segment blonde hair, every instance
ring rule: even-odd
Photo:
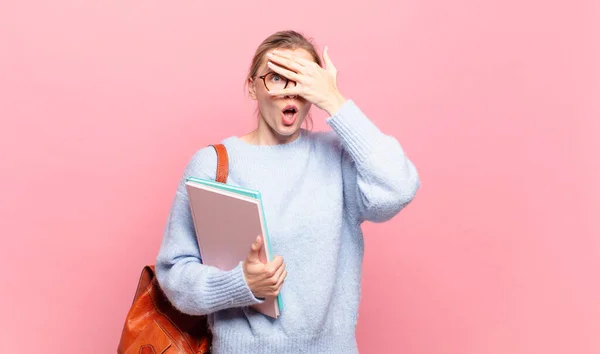
[[[312,38],[308,38],[298,32],[291,30],[277,32],[269,36],[260,44],[256,50],[249,69],[248,75],[245,81],[246,86],[249,79],[254,79],[258,71],[263,64],[267,52],[276,49],[290,49],[288,50],[302,49],[306,50],[313,58],[316,63],[320,66],[322,66],[321,58],[319,57]],[[312,127],[312,117],[309,115],[306,123]],[[245,87],[247,93],[247,88],[245,85]]]

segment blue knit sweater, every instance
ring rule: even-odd
[[[289,143],[272,146],[250,145],[235,136],[222,141],[228,150],[231,165],[228,183],[261,191],[274,255],[282,255],[288,274],[281,291],[285,307],[278,319],[266,317],[247,306],[261,301],[254,297],[246,284],[241,263],[234,269],[222,270],[202,265],[185,187],[185,179],[188,175],[215,180],[216,154],[212,147],[201,148],[192,157],[178,186],[156,262],[156,272],[159,283],[172,303],[183,312],[196,315],[207,314],[213,333],[213,353],[358,353],[355,335],[360,296],[361,272],[364,246],[361,225],[364,221],[381,222],[389,220],[413,199],[420,184],[417,171],[395,138],[384,134],[368,119],[352,100],[348,100],[335,114],[326,120],[332,132],[312,132],[302,129],[298,138]]]

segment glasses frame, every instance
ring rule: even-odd
[[[286,80],[286,85],[285,83],[284,89],[286,89],[289,84],[290,81],[295,82],[293,83],[297,84],[296,82],[285,77],[273,71],[270,71],[264,75],[260,76],[257,77],[261,79],[262,79],[264,85],[268,92],[269,91],[270,91],[266,83],[266,79],[264,78],[270,74],[275,74],[282,78]]]

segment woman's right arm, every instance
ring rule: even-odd
[[[214,180],[216,171],[209,175],[208,170],[216,170],[216,155],[212,146],[200,150],[194,155],[188,165],[180,182],[172,204],[164,234],[155,265],[157,280],[165,294],[174,307],[185,313],[193,315],[203,315],[227,308],[253,305],[262,302],[254,296],[246,282],[242,265],[242,261],[232,270],[224,271],[202,264],[185,186],[185,181],[188,176],[195,176]]]

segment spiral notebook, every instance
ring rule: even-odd
[[[202,263],[224,270],[231,270],[247,257],[251,246],[258,235],[262,235],[264,241],[259,256],[262,262],[267,262],[273,259],[267,226],[260,192],[196,177],[188,177],[186,181],[186,188],[200,252]],[[277,318],[283,308],[283,303],[280,294],[276,297],[267,297],[263,303],[250,306],[256,310],[270,317]]]

